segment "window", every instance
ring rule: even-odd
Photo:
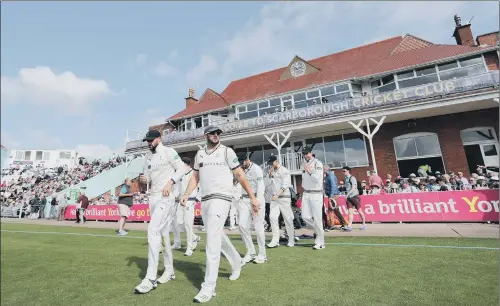
[[[342,101],[351,97],[350,89],[349,88],[349,84],[339,84],[341,85],[337,85],[324,88],[321,89],[322,103],[330,103],[340,101]]]
[[[371,85],[373,94],[377,94],[390,91],[394,91],[396,88],[396,84],[394,80],[394,76],[393,75],[389,75],[378,80],[371,82]]]
[[[493,128],[474,128],[470,129],[462,130],[460,134],[461,136],[462,141],[464,144],[471,143],[476,143],[487,142],[496,141],[496,134]]]
[[[346,134],[315,138],[306,140],[306,144],[312,147],[314,153],[318,159],[327,164],[333,168],[340,168],[347,165],[354,167],[364,166],[368,166],[368,159],[364,137],[356,133]]]
[[[262,146],[255,146],[254,147],[250,147],[249,146],[248,151],[251,161],[259,165],[261,165],[264,163],[263,152]]]
[[[24,157],[24,161],[25,159],[26,161],[31,160],[31,151],[25,151]]]
[[[418,168],[422,165],[426,164],[431,166],[432,172],[439,171],[443,173],[445,172],[440,146],[437,134],[429,133],[415,133],[411,134],[408,134],[397,137],[393,140],[399,172],[400,176],[407,177],[412,173],[417,173]]]
[[[17,160],[22,160],[24,157],[24,152],[22,151],[16,151],[15,158]]]
[[[50,152],[43,152],[43,159],[44,161],[48,161],[50,158]]]
[[[398,84],[399,88],[405,88],[417,86],[431,83],[435,83],[439,81],[436,71],[436,66],[430,66],[414,70],[414,77],[411,77],[409,72],[403,74],[401,81],[400,76],[398,73]]]
[[[36,151],[36,152],[35,160],[37,161],[42,160],[43,155],[43,151]]]
[[[69,152],[61,151],[59,154],[59,158],[62,159],[71,159],[71,152]]]
[[[474,128],[466,129],[460,132],[468,165],[471,173],[477,172],[477,165],[487,166],[499,166],[498,143],[495,131],[492,127],[478,127]]]

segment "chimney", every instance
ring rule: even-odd
[[[197,103],[199,101],[195,98],[194,97],[194,89],[192,88],[189,89],[189,94],[187,98],[185,98],[186,102],[186,108],[188,108],[193,105]]]
[[[471,46],[475,46],[476,45],[472,34],[471,27],[470,29],[471,24],[469,23],[465,25],[461,25],[461,18],[457,15],[455,15],[454,18],[456,26],[453,36],[456,39],[457,45]]]

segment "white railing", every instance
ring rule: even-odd
[[[303,157],[302,153],[292,152],[287,152],[289,153],[285,153],[281,154],[281,159],[280,164],[292,172],[302,171]],[[269,171],[270,166],[265,163],[261,166],[264,172],[264,173],[268,173]]]

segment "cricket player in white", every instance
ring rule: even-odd
[[[271,155],[267,162],[271,166],[271,170],[269,174],[272,198],[271,199],[270,212],[269,216],[273,235],[271,241],[268,245],[269,248],[274,248],[279,246],[280,233],[279,224],[279,216],[281,211],[289,241],[287,245],[289,247],[293,247],[295,243],[294,224],[293,225],[294,215],[291,206],[291,196],[290,192],[291,182],[291,175],[289,170],[280,165],[276,155]]]
[[[240,201],[242,197],[242,188],[237,179],[235,177],[233,180],[233,200],[231,203],[229,214],[230,224],[230,228],[228,229],[232,231],[235,230],[235,225],[240,223],[239,222],[238,213],[239,209]]]
[[[247,253],[243,259],[245,263],[253,262],[259,264],[265,263],[267,260],[265,238],[264,220],[265,216],[264,212],[253,216],[250,195],[244,190],[242,194],[242,199],[239,211],[239,227],[241,235],[247,249]],[[251,162],[248,154],[244,154],[240,159],[246,178],[251,187],[252,193],[256,196],[260,203],[265,203],[264,192],[265,192],[265,188],[262,169],[257,165]],[[253,220],[259,249],[259,253],[257,257],[251,234],[251,224]]]
[[[175,235],[179,237],[174,238],[178,241],[178,245],[180,246],[180,230],[182,226],[186,233],[187,247],[184,256],[192,256],[194,250],[200,240],[200,237],[194,234],[193,225],[194,227],[195,205],[198,200],[197,199],[199,188],[195,188],[195,190],[191,193],[185,206],[179,205],[177,206],[176,219],[176,227]],[[180,180],[176,185],[176,202],[180,201],[180,197],[184,194],[188,185],[194,170],[191,167],[191,159],[187,157],[181,158],[188,170],[188,171]],[[175,241],[174,242],[174,246],[176,246]]]
[[[163,146],[160,132],[156,130],[149,130],[142,141],[147,141],[149,147],[152,152],[150,159],[146,160],[144,174],[138,179],[143,183],[147,183],[151,185],[150,190],[150,196],[151,218],[148,227],[148,267],[146,275],[142,282],[135,289],[135,293],[147,293],[156,288],[158,283],[165,283],[175,278],[173,266],[173,259],[169,236],[170,227],[175,216],[176,206],[172,186],[181,179],[187,169],[176,151],[172,148]],[[165,260],[165,271],[161,277],[157,279],[158,266],[160,250],[162,246],[162,236],[165,240],[164,258]]]
[[[302,204],[302,217],[306,224],[312,228],[316,235],[315,244],[312,249],[319,250],[325,248],[324,241],[324,234],[322,214],[324,207],[323,189],[324,187],[323,181],[324,177],[323,168],[323,163],[312,156],[312,149],[309,147],[305,147],[302,152],[306,161],[303,165],[302,184],[303,189]]]
[[[198,151],[195,159],[193,175],[181,201],[181,205],[185,205],[191,192],[195,189],[199,181],[202,204],[201,209],[203,222],[206,230],[206,267],[205,278],[200,291],[194,298],[194,302],[203,303],[210,301],[215,295],[221,252],[226,256],[232,268],[232,273],[229,280],[238,280],[244,262],[224,231],[224,225],[229,212],[233,189],[233,174],[240,183],[244,190],[250,194],[250,200],[254,214],[259,214],[260,204],[254,195],[242,169],[235,153],[232,149],[220,144],[221,129],[210,125],[205,130],[207,143],[206,148]]]

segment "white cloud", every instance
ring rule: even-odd
[[[200,56],[200,60],[197,65],[193,68],[186,74],[186,79],[189,85],[195,85],[199,83],[205,76],[211,72],[215,71],[217,68],[217,62],[215,58],[209,55],[204,54]]]
[[[176,60],[175,59],[177,58],[178,54],[178,53],[177,49],[172,50],[169,54],[168,59],[170,61]]]
[[[90,103],[99,101],[109,95],[113,94],[106,81],[100,80],[80,78],[70,71],[66,71],[59,74],[55,73],[51,68],[43,66],[38,66],[34,68],[24,68],[20,69],[18,75],[14,77],[4,76],[1,77],[1,95],[2,103],[29,103],[46,106],[55,106],[70,111],[82,111]]]
[[[155,68],[155,73],[160,76],[164,76],[165,77],[170,76],[176,73],[177,71],[177,69],[175,68],[163,61],[161,61]]]
[[[94,158],[105,158],[113,156],[113,154],[119,155],[123,155],[124,151],[124,148],[121,148],[113,150],[109,146],[102,144],[79,144],[76,148],[79,157]]]
[[[146,62],[148,58],[148,54],[142,53],[140,55],[139,53],[136,57],[135,63],[137,66],[141,66],[146,63]]]
[[[456,44],[451,35],[454,29],[453,15],[459,13],[464,23],[474,15],[473,30],[476,35],[498,29],[498,2],[468,2],[452,1],[434,2],[423,1],[411,2],[406,1],[398,2],[320,2],[304,1],[302,2],[274,2],[264,4],[258,15],[249,19],[241,29],[235,31],[228,39],[215,44],[219,48],[210,53],[204,53],[202,57],[216,59],[222,64],[222,75],[225,80],[219,80],[226,85],[232,79],[248,76],[252,73],[258,73],[284,66],[296,55],[309,59],[337,52],[365,44],[408,33],[418,36],[436,43]],[[202,61],[201,57],[199,62],[188,74],[188,82],[202,82],[211,71],[200,69]]]

